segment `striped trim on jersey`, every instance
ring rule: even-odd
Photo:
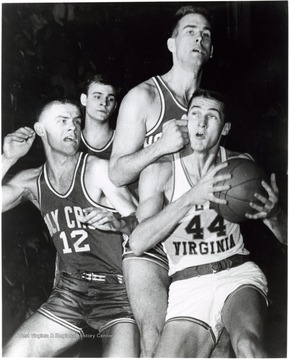
[[[113,208],[108,206],[102,205],[94,201],[89,195],[86,188],[85,183],[85,171],[89,154],[85,154],[81,171],[81,185],[83,192],[83,193],[88,201],[93,205],[91,206],[102,208],[111,212],[116,213],[117,213],[117,210]]]
[[[177,101],[172,93],[172,92],[167,86],[160,76],[155,76],[157,77],[152,77],[152,79],[158,91],[161,102],[161,109],[160,114],[156,123],[151,129],[146,132],[146,136],[148,136],[152,134],[161,124],[162,123],[165,112],[165,102],[164,95],[158,82],[156,78],[161,82],[164,87],[168,92],[176,105],[182,110],[187,113],[187,108],[182,105]]]
[[[81,338],[85,336],[83,330],[80,328],[57,316],[55,315],[51,312],[42,308],[39,308],[41,309],[36,310],[44,316],[57,323],[60,325],[61,325],[68,329],[78,333],[79,334]]]
[[[161,77],[162,76],[157,76],[158,79],[166,89],[169,93],[172,99],[179,108],[184,111],[187,112],[187,107],[186,107],[179,103],[177,99],[174,96],[172,92],[168,87],[164,81]]]
[[[98,153],[100,153],[104,151],[109,148],[111,144],[112,144],[115,137],[115,130],[114,130],[111,137],[107,143],[107,144],[103,146],[104,147],[98,149],[91,146],[89,144],[85,138],[83,134],[83,132],[81,132],[81,139],[84,144],[87,148],[93,152]]]
[[[191,189],[194,185],[190,177],[183,161],[182,151],[180,151],[177,153],[172,154],[172,175],[173,173],[172,180],[172,191],[169,203],[173,202],[175,198],[176,190],[177,192],[176,183],[176,179],[177,175],[176,170],[176,165],[175,161],[179,160],[186,180],[189,187]],[[225,162],[228,159],[226,149],[222,146],[220,146],[219,151],[220,159],[221,157],[221,162]]]
[[[81,152],[78,157],[77,164],[75,168],[72,181],[70,186],[66,193],[63,195],[59,193],[54,189],[49,180],[47,172],[47,167],[45,163],[43,167],[44,177],[45,181],[49,189],[57,196],[61,198],[67,198],[73,190],[74,188],[77,171],[81,162],[82,154]],[[40,188],[40,175],[39,177],[39,182],[38,180],[39,189],[39,193],[41,193]]]

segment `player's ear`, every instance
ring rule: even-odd
[[[213,56],[213,45],[211,45],[210,56],[211,59]]]
[[[231,123],[227,122],[224,124],[224,126],[222,131],[222,135],[224,136],[228,135],[228,134],[230,131],[231,127]]]
[[[43,137],[45,133],[45,130],[43,124],[39,123],[41,122],[36,122],[34,125],[34,129],[37,135],[41,137]]]
[[[86,106],[87,95],[83,93],[82,93],[80,97],[80,101],[83,106]]]
[[[167,46],[169,50],[171,53],[175,53],[176,52],[175,39],[173,38],[169,38],[167,41]]]

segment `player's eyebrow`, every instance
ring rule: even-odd
[[[208,108],[207,111],[215,111],[219,113],[221,116],[221,111],[217,108],[211,107],[213,108]],[[190,109],[190,111],[195,108],[201,109],[202,107],[198,105],[193,105]]]
[[[215,111],[219,113],[220,115],[221,113],[221,111],[219,109],[215,108],[210,108],[207,110],[214,111]]]
[[[196,28],[199,26],[197,25],[188,24],[184,26],[183,29],[183,30],[189,28]],[[203,30],[207,30],[211,32],[211,28],[209,26],[205,26],[201,29]]]
[[[92,92],[93,95],[97,94],[98,95],[105,95],[104,93],[96,91]],[[109,95],[107,96],[112,96],[116,97],[115,94],[111,93],[110,93],[106,95]]]

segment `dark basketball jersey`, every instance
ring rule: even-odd
[[[122,243],[123,239],[121,234],[112,232],[104,232],[82,223],[77,219],[78,215],[83,215],[83,208],[92,207],[104,208],[115,213],[117,210],[98,204],[92,200],[86,190],[85,186],[84,177],[88,154],[80,153],[70,188],[64,195],[59,194],[52,186],[49,181],[45,164],[38,178],[38,184],[39,200],[41,213],[47,225],[55,246],[65,269],[61,269],[71,272],[78,272],[89,271],[111,273],[122,273],[121,256],[122,258]]]
[[[106,145],[101,148],[95,148],[89,145],[85,138],[84,137],[83,133],[81,133],[81,140],[80,144],[79,151],[86,153],[90,155],[94,155],[100,158],[104,159],[109,160],[111,155],[113,142],[115,135],[115,131],[113,131],[113,133]]]
[[[164,82],[160,76],[155,76],[157,77],[152,77],[153,82],[154,82],[159,94],[161,102],[161,111],[158,119],[155,125],[151,129],[147,130],[144,142],[144,147],[149,146],[160,138],[162,134],[162,125],[166,122],[173,119],[181,119],[182,115],[183,115],[187,112],[187,108],[180,104],[175,98],[171,91]]]

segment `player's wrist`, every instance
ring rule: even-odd
[[[2,165],[2,171],[6,171],[10,169],[10,167],[11,167],[18,161],[19,157],[10,157],[8,156],[3,153],[1,157]]]
[[[272,213],[274,214],[270,214],[270,217],[269,215],[268,219],[273,220],[277,220],[281,214],[282,213],[282,209],[281,206],[278,206],[276,210]]]
[[[132,213],[132,214],[120,218],[121,228],[121,232],[129,236],[131,236],[130,235],[138,224],[138,221],[135,213]]]

